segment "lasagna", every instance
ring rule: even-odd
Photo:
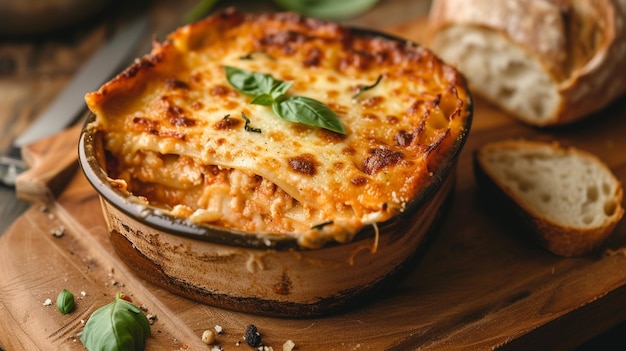
[[[295,237],[302,247],[316,248],[328,242],[349,242],[362,227],[385,221],[404,211],[423,191],[457,140],[465,135],[471,113],[471,100],[462,76],[428,50],[413,43],[291,13],[247,14],[229,9],[174,31],[161,42],[154,40],[152,51],[84,99],[96,117],[93,127],[103,134],[107,174],[115,185],[174,216],[200,224],[213,225],[250,233],[269,233]]]

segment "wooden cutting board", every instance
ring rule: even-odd
[[[316,319],[282,319],[239,313],[204,305],[176,296],[137,277],[120,260],[111,247],[97,196],[76,166],[75,156],[79,130],[75,128],[29,147],[24,153],[32,169],[20,178],[17,194],[34,205],[0,237],[0,344],[6,350],[82,350],[82,345],[76,336],[92,312],[113,300],[117,291],[127,294],[149,314],[156,316],[147,345],[147,350],[208,350],[201,340],[202,331],[220,325],[223,329],[216,342],[226,350],[249,350],[245,343],[238,346],[247,325],[256,324],[265,344],[281,351],[284,341],[293,340],[297,350],[420,350],[569,349],[626,319],[626,222],[622,221],[604,247],[595,254],[580,258],[560,258],[540,248],[481,195],[474,182],[471,157],[474,149],[488,141],[514,137],[557,141],[593,152],[606,162],[622,182],[626,182],[626,98],[584,122],[559,129],[535,129],[523,125],[477,98],[475,102],[475,116],[470,136],[460,159],[454,199],[425,256],[399,285],[389,287],[384,293],[348,312]],[[54,306],[44,306],[45,299],[54,300],[64,287],[75,294],[77,305],[72,313],[63,316]],[[418,37],[421,27],[408,25],[395,31],[410,38]],[[60,238],[51,234],[61,231],[65,234]]]

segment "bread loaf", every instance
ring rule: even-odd
[[[573,148],[565,148],[555,143],[536,142],[520,140],[506,140],[484,144],[474,152],[474,168],[479,187],[487,194],[497,194],[509,204],[528,226],[541,245],[555,254],[562,256],[578,256],[588,254],[600,246],[611,233],[624,214],[622,205],[623,191],[621,184],[606,165],[597,157],[587,152]]]
[[[429,16],[430,46],[444,60],[455,65],[466,75],[473,91],[530,125],[539,126],[560,125],[581,119],[604,107],[626,92],[626,0],[433,0]]]

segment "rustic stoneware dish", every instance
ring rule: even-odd
[[[333,243],[314,249],[300,247],[296,239],[277,234],[244,232],[207,224],[194,224],[137,201],[128,193],[117,188],[107,174],[103,135],[93,124],[95,116],[91,115],[82,133],[79,145],[79,161],[85,175],[100,197],[112,244],[119,257],[141,277],[172,292],[203,303],[244,312],[283,317],[306,317],[333,313],[360,303],[382,290],[386,290],[415,265],[415,260],[425,248],[426,239],[436,223],[445,213],[445,205],[453,193],[457,160],[470,130],[472,105],[469,95],[464,103],[463,118],[458,136],[439,158],[421,192],[407,204],[405,211],[382,223],[377,223],[378,231],[372,226],[364,226],[349,243]],[[366,32],[373,36],[383,34]]]
[[[134,202],[132,198],[112,186],[103,167],[105,157],[99,133],[94,128],[87,128],[82,135],[79,148],[81,165],[87,178],[100,195],[103,211],[114,248],[122,259],[143,278],[175,293],[211,305],[248,312],[280,316],[302,317],[324,314],[353,305],[396,281],[418,256],[427,236],[443,213],[454,188],[456,161],[464,140],[459,140],[447,158],[446,164],[435,172],[432,182],[404,213],[379,226],[379,236],[375,237],[373,227],[365,227],[351,243],[326,246],[319,249],[300,249],[295,239],[286,239],[282,236],[267,234],[252,235],[209,225],[195,225]]]

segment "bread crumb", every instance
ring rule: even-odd
[[[50,231],[51,235],[58,238],[63,236],[65,233],[65,229],[63,226],[59,226],[59,227],[54,228]]]
[[[217,333],[218,334],[222,334],[223,330],[223,327],[219,325],[215,325],[214,328]]]
[[[51,306],[52,304],[52,300],[49,298],[45,300],[43,304],[45,306]]]
[[[124,287],[126,285],[122,282],[118,281],[114,279],[113,278],[110,282],[111,285],[114,286],[120,287]],[[109,285],[107,284],[106,284],[107,286]]]
[[[292,351],[294,349],[295,345],[295,343],[291,340],[287,340],[283,345],[282,350],[285,351]]]
[[[150,325],[152,325],[156,322],[157,318],[156,315],[151,314],[147,314],[146,317],[148,320]]]

